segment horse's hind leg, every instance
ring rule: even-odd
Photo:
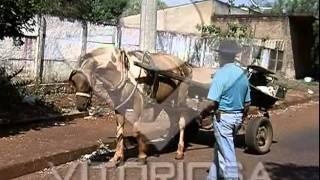
[[[179,129],[180,133],[179,136],[179,140],[177,152],[175,159],[180,160],[184,158],[184,154],[185,146],[184,138],[185,134],[184,135],[186,124],[186,117],[184,112],[182,112],[180,117],[179,120],[178,125],[179,123]]]
[[[145,136],[141,133],[141,129],[140,127],[143,108],[144,104],[143,103],[143,96],[139,93],[135,93],[133,104],[134,114],[134,120],[135,122],[133,124],[133,134],[136,139],[138,144],[138,148],[139,154],[138,153],[139,161],[141,161],[143,163],[147,162],[146,161],[147,156],[146,153],[147,149],[146,142],[145,143],[146,139]]]
[[[184,140],[186,124],[187,113],[184,108],[186,104],[186,99],[188,95],[188,85],[185,83],[181,83],[180,87],[179,88],[177,102],[178,100],[177,107],[179,109],[180,115],[178,125],[179,123],[179,128],[180,132],[179,141],[177,152],[175,159],[179,160],[184,158],[185,143]]]
[[[117,164],[122,163],[124,160],[124,130],[125,120],[124,116],[118,113],[116,113],[117,130],[116,133],[116,151],[113,158],[109,161]]]

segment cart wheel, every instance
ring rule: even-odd
[[[273,129],[270,120],[264,117],[262,118],[249,120],[248,125],[245,136],[245,142],[247,147],[249,151],[251,151],[255,153],[262,154],[268,153],[270,149],[270,147],[273,141]]]

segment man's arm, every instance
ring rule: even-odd
[[[243,116],[243,120],[247,117],[250,105],[251,105],[251,100],[250,89],[250,85],[248,85],[246,94],[245,99],[244,109]]]
[[[243,120],[247,117],[249,110],[249,108],[251,104],[252,103],[249,102],[245,103],[244,107],[243,116]]]
[[[212,111],[216,111],[217,110],[219,106],[218,102],[214,101],[211,101],[206,107],[206,108],[201,111],[200,115],[200,119],[203,119],[210,115]]]

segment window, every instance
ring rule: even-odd
[[[276,49],[270,49],[270,57],[269,62],[268,69],[273,71],[276,72],[281,71],[283,64],[284,52],[282,51],[280,51]]]

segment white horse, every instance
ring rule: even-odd
[[[174,121],[178,121],[180,133],[176,159],[183,159],[185,147],[184,136],[184,132],[186,125],[187,111],[179,111],[185,106],[188,90],[188,84],[165,76],[157,75],[155,71],[146,71],[135,65],[134,62],[141,62],[147,64],[160,71],[173,73],[182,77],[190,77],[192,73],[191,67],[177,58],[173,56],[165,54],[151,54],[140,51],[134,51],[128,52],[115,48],[100,48],[89,53],[84,57],[84,61],[80,69],[72,72],[69,79],[71,83],[75,86],[76,92],[76,106],[81,111],[87,110],[91,102],[92,94],[98,94],[95,90],[97,80],[99,80],[110,96],[115,107],[117,127],[116,138],[117,145],[115,154],[111,161],[117,163],[124,161],[124,141],[123,137],[125,120],[124,114],[128,108],[133,109],[135,120],[133,126],[134,135],[137,139],[139,152],[139,160],[146,163],[146,138],[141,132],[139,125],[142,120],[142,112],[147,102],[153,101],[155,109],[154,118],[158,115],[163,108],[177,108],[178,118]],[[171,122],[172,125],[177,122]],[[107,97],[100,94],[99,96]]]

